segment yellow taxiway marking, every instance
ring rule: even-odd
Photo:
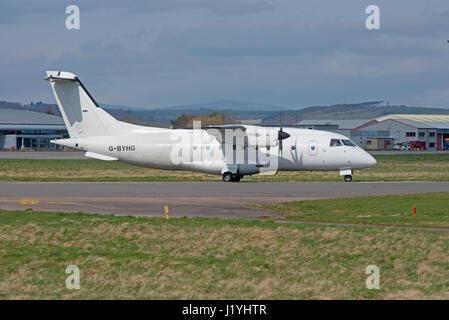
[[[25,205],[36,205],[40,203],[40,199],[21,199],[20,202],[20,204]]]
[[[55,201],[43,202],[42,203],[40,199],[23,198],[19,200],[12,200],[0,199],[0,202],[7,202],[18,203],[22,205],[37,205],[41,203],[53,204],[70,205],[74,205],[74,203],[68,202],[57,202]]]

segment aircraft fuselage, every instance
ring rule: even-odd
[[[213,174],[222,174],[230,164],[225,161],[225,146],[214,138],[207,142],[192,143],[195,130],[173,129],[147,130],[143,127],[125,135],[97,137],[91,138],[74,138],[54,141],[59,144],[76,148],[88,152],[109,157],[113,160],[117,160],[131,164],[150,168],[170,170],[187,170]],[[239,162],[235,160],[231,164],[237,166],[236,170],[242,175],[257,174],[263,166],[257,161],[248,161],[248,153],[254,153],[262,156],[262,158],[277,162],[275,165],[276,171],[314,171],[349,170],[366,168],[376,164],[374,158],[358,146],[330,146],[331,139],[348,139],[343,136],[335,133],[317,130],[286,128],[285,130],[291,136],[283,141],[282,156],[279,151],[279,144],[270,147],[237,145],[231,149],[235,153],[240,152],[245,155]],[[179,147],[189,150],[191,157],[173,161],[174,150]],[[183,145],[173,140],[173,133],[177,135],[186,135],[187,144]],[[202,156],[194,158],[195,152],[204,155],[214,154],[212,157]],[[277,131],[277,128],[267,129]]]

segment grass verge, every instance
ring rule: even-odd
[[[282,212],[282,219],[293,220],[359,224],[392,226],[390,225],[418,227],[449,228],[449,192],[443,192],[441,193],[414,194],[387,196],[379,196],[314,200],[297,201],[264,205],[257,206],[267,210]],[[415,205],[417,209],[417,215],[413,217],[413,208]]]
[[[300,224],[277,224],[270,222],[210,219],[170,219],[103,216],[78,213],[53,213],[24,211],[0,211],[0,299],[312,299],[411,299],[422,298],[449,299],[449,271],[449,233],[406,229],[327,226]],[[380,268],[380,290],[365,289],[365,268],[373,263]],[[80,268],[80,290],[70,290],[65,287],[66,267],[74,264]]]
[[[103,182],[152,182],[163,181],[167,182],[176,181],[221,181],[221,177],[212,175],[182,171],[167,171],[143,168],[117,162],[105,162],[97,160],[27,160],[0,160],[0,181],[80,181]],[[449,181],[449,154],[433,154],[407,155],[377,155],[378,165],[372,168],[356,171],[353,177],[355,181]],[[324,172],[312,172],[297,171],[293,172],[281,172],[275,176],[261,176],[257,175],[244,177],[243,181],[252,182],[261,181],[270,182],[279,181],[294,182],[319,181],[342,181],[342,177],[336,171]]]

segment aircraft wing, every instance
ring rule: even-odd
[[[246,126],[242,125],[219,125],[215,126],[206,126],[201,128],[205,130],[210,129],[224,130],[229,129],[235,130],[236,129],[241,129],[242,131],[246,131]]]
[[[200,129],[206,130],[208,134],[213,136],[222,144],[228,143],[232,144],[234,139],[231,137],[229,135],[227,140],[225,136],[230,134],[234,137],[238,137],[242,139],[247,136],[246,127],[242,125],[218,125],[216,126],[205,126]]]
[[[278,146],[278,136],[277,131],[273,132],[273,128],[269,128],[254,126],[237,125],[229,125],[207,126],[201,128],[207,131],[207,133],[215,137],[217,141],[223,144],[233,144],[243,146],[251,146],[255,147],[258,146],[262,147],[271,146]]]

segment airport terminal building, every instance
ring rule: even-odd
[[[63,138],[68,136],[67,130],[62,118],[60,117],[43,113],[11,109],[0,109],[0,149],[14,150],[33,149],[33,150],[40,149],[56,150],[59,146],[50,143],[50,140]]]

